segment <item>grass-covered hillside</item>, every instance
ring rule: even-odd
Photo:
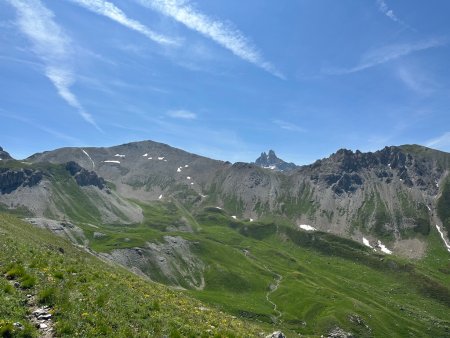
[[[90,247],[105,256],[137,269],[159,282],[186,288],[186,293],[212,306],[219,306],[224,312],[274,330],[281,329],[290,336],[298,334],[315,338],[338,328],[361,337],[387,337],[424,336],[447,337],[450,329],[450,256],[443,246],[437,231],[433,227],[428,236],[428,250],[423,260],[411,261],[375,252],[364,245],[323,232],[306,232],[296,228],[286,220],[271,218],[259,221],[235,218],[217,207],[209,207],[190,214],[174,200],[141,205],[146,219],[141,223],[132,225],[92,225],[77,223],[85,232]]]
[[[227,337],[256,336],[263,330],[255,325],[241,321],[203,304],[179,292],[141,278],[123,269],[104,262],[45,230],[38,229],[14,216],[1,213],[0,218],[0,337],[36,337],[43,334],[45,330],[38,330],[28,316],[35,310],[47,306],[47,312],[53,316],[45,322],[48,328],[53,328],[53,336],[77,337],[93,337],[98,336],[113,337]]]

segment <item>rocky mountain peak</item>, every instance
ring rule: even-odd
[[[261,167],[268,169],[280,171],[287,171],[295,169],[297,166],[293,163],[289,163],[277,157],[274,150],[269,150],[268,153],[264,152],[263,151],[258,159],[256,159],[255,164]]]
[[[12,158],[8,152],[4,151],[4,150],[1,146],[0,149],[0,160],[8,160],[12,159]]]

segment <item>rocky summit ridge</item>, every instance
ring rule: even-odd
[[[256,159],[254,163],[259,166],[263,168],[268,169],[279,171],[288,171],[297,168],[297,167],[298,166],[293,163],[289,163],[277,157],[277,156],[273,150],[269,150],[269,152],[268,153],[264,152],[261,153],[260,157]]]

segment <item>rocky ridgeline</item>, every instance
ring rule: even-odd
[[[376,179],[384,183],[389,184],[397,177],[407,188],[416,187],[421,190],[426,190],[433,194],[437,193],[438,188],[436,183],[442,175],[444,171],[438,160],[431,161],[420,154],[420,148],[415,149],[412,145],[409,150],[404,147],[386,147],[380,151],[363,153],[358,150],[354,152],[346,149],[341,149],[327,158],[317,161],[311,165],[302,167],[300,171],[310,173],[311,180],[316,183],[322,183],[331,188],[338,195],[345,193],[352,193],[362,186],[368,177],[367,173],[373,173],[375,177],[370,176],[369,179]]]

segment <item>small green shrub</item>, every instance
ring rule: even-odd
[[[46,288],[42,290],[38,293],[38,300],[39,304],[43,304],[51,306],[54,305],[54,304],[56,300],[56,289],[52,287],[48,288]]]
[[[25,270],[23,266],[18,264],[14,264],[7,270],[6,275],[6,277],[9,279],[14,279],[22,277],[24,274],[25,276]]]
[[[26,274],[22,276],[21,281],[21,288],[26,289],[28,289],[34,287],[36,283],[36,278],[30,275]]]

